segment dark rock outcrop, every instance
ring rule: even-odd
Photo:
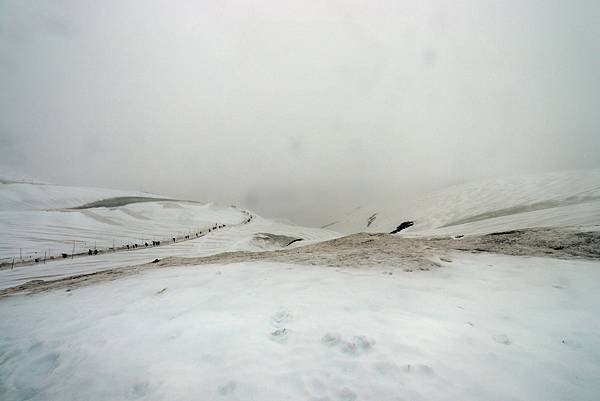
[[[414,221],[404,221],[406,222],[402,222],[396,229],[389,233],[391,234],[395,234],[414,225]]]

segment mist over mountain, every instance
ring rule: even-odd
[[[140,1],[9,1],[0,5],[0,161],[30,176],[57,184],[86,185],[159,193],[178,198],[241,204],[269,216],[286,217],[303,224],[322,225],[338,212],[372,201],[415,194],[478,178],[599,166],[600,89],[599,5],[597,1],[559,2],[518,1],[502,2],[467,1],[452,5],[437,1],[321,2],[260,0],[252,2]],[[310,206],[319,198],[319,208]]]
[[[410,401],[598,401],[600,381],[600,1],[484,0],[227,0],[1,0],[0,5],[0,401],[170,401],[175,400]]]

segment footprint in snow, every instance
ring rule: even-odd
[[[281,328],[276,330],[271,333],[271,340],[272,340],[279,343],[283,343],[287,342],[289,336],[289,332],[290,331],[285,328]]]
[[[418,369],[419,373],[425,376],[433,376],[434,374],[434,369],[429,366],[424,364],[416,366],[418,367]]]
[[[353,401],[357,399],[357,395],[351,390],[345,387],[338,393],[338,400],[343,401]]]
[[[278,312],[271,316],[271,324],[275,327],[279,328],[282,327],[288,322],[292,320],[292,315],[288,312],[284,310]]]
[[[220,386],[219,386],[218,390],[219,394],[224,395],[222,396],[230,394],[234,392],[236,387],[236,383],[234,381],[230,381],[225,384]]]
[[[326,333],[321,339],[322,344],[331,347],[337,347],[344,353],[355,356],[361,355],[369,351],[375,343],[375,341],[371,340],[364,336],[354,336],[347,340],[343,339],[339,334],[333,333]]]
[[[500,344],[506,345],[510,345],[512,343],[509,337],[505,334],[495,334],[492,336],[494,340],[495,341]]]
[[[340,343],[341,337],[339,334],[333,333],[327,333],[322,337],[321,342],[325,345],[330,346],[334,346]]]
[[[358,356],[367,352],[372,348],[375,343],[374,341],[370,340],[363,336],[355,336],[349,340],[345,340],[342,342],[341,349],[344,353],[355,356]]]
[[[420,374],[424,376],[433,376],[434,374],[434,370],[429,365],[421,364],[411,365],[413,364],[407,364],[405,368],[405,372],[413,374],[413,373],[418,374]]]
[[[134,384],[132,389],[135,396],[138,397],[143,397],[147,395],[149,391],[150,387],[150,383],[146,381],[142,382],[139,382]]]

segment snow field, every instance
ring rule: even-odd
[[[247,263],[166,269],[76,289],[5,298],[0,303],[0,398],[4,400],[166,400],[484,400],[595,400],[600,391],[600,295],[595,289],[600,276],[599,262],[501,256],[456,254],[438,270],[407,273],[395,268],[352,269],[265,263]]]

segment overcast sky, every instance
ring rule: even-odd
[[[143,190],[178,197],[243,205],[268,216],[286,217],[304,224],[323,224],[355,206],[385,198],[404,197],[423,190],[480,177],[600,166],[600,1],[504,0],[427,1],[237,0],[208,1],[0,0],[0,165],[49,182]]]

